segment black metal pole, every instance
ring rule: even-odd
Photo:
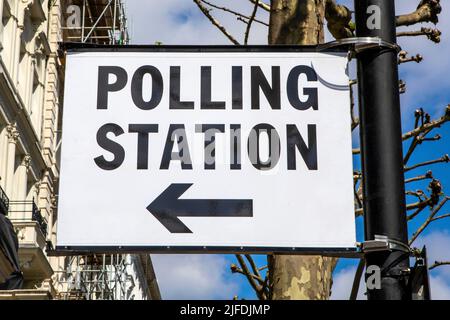
[[[374,240],[376,236],[385,236],[389,239],[406,244],[408,240],[404,186],[404,181],[398,76],[397,53],[394,49],[381,46],[357,53],[358,69],[359,103],[361,150],[363,178],[365,236],[366,241]],[[407,278],[409,270],[409,257],[407,251],[393,250],[370,251],[365,254],[366,266],[378,266],[381,270],[381,286],[377,288],[368,288],[368,300],[408,300],[412,298],[407,285]],[[355,0],[356,33],[358,37],[378,37],[387,42],[396,44],[395,8],[393,0]]]

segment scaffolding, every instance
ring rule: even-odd
[[[55,271],[53,277],[58,300],[129,300],[134,298],[132,291],[136,287],[133,269],[142,262],[134,256],[125,254],[93,254],[78,256],[65,256],[61,269]],[[62,31],[62,41],[69,42],[89,43],[103,45],[125,45],[129,43],[129,37],[123,0],[60,0],[62,15],[61,27]]]
[[[109,255],[103,254],[101,255],[90,255],[66,257],[65,270],[60,270],[55,272],[56,287],[58,294],[58,299],[63,300],[128,300],[132,298],[131,292],[135,285],[132,276],[128,274],[127,268],[132,262],[129,255],[115,254]]]
[[[62,28],[63,34],[63,40],[67,42],[73,42],[90,43],[106,45],[125,45],[129,43],[129,37],[123,0],[62,0],[63,22]]]

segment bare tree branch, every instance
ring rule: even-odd
[[[402,94],[406,92],[406,83],[402,80],[400,78],[399,83],[399,93]]]
[[[267,296],[263,290],[263,286],[255,282],[255,278],[252,275],[252,274],[248,268],[246,263],[242,256],[243,255],[237,254],[235,255],[240,265],[241,269],[243,273],[247,278],[248,281],[260,300],[267,300]]]
[[[359,180],[360,179],[354,179],[354,196],[356,201],[357,207],[358,209],[363,207],[362,199],[361,198],[356,187]]]
[[[359,124],[359,117],[358,119],[355,115],[355,110],[354,91],[352,85],[356,83],[357,82],[350,81],[349,90],[350,88],[350,94],[351,112],[351,130],[353,131]]]
[[[258,4],[258,6],[268,12],[270,12],[270,10],[271,8],[269,4],[267,4],[260,0],[248,0],[255,4]]]
[[[426,196],[423,191],[419,190],[415,192],[407,192],[406,194],[417,196],[420,200],[418,203],[410,204],[408,210],[417,209],[414,213],[408,216],[407,219],[409,221],[415,218],[424,208],[428,206],[432,208],[437,205],[442,194],[442,186],[439,180],[433,179],[429,184],[428,189],[431,190],[430,197]],[[421,199],[425,197],[425,200]]]
[[[219,6],[209,2],[209,1],[204,0],[200,0],[204,3],[213,8],[217,9],[236,15],[238,18],[238,20],[248,23],[248,21],[250,18],[250,17],[238,12],[225,7]],[[269,26],[269,24],[263,21],[259,20],[255,18],[254,21],[255,22],[259,23],[266,26]]]
[[[443,266],[446,265],[450,265],[450,261],[435,261],[433,265],[429,267],[429,270],[431,270],[437,267]]]
[[[409,245],[411,245],[423,231],[433,220],[433,219],[435,216],[448,200],[449,198],[447,195],[439,204],[439,205],[434,208],[427,219],[426,220],[418,229],[413,235],[411,239],[409,241]]]
[[[423,175],[411,178],[405,180],[405,184],[408,183],[423,180],[429,179],[433,179],[432,171],[430,170],[428,170],[425,175]]]
[[[424,209],[427,205],[430,205],[431,201],[432,200],[428,199],[423,201],[413,203],[406,206],[406,210],[411,210],[415,209],[420,208]],[[355,215],[356,217],[360,216],[364,214],[363,208],[360,208],[355,210]]]
[[[420,134],[425,131],[439,127],[450,120],[450,105],[447,105],[444,115],[438,119],[425,124],[424,125],[420,127],[410,131],[404,134],[403,135],[402,139],[405,140],[409,139]]]
[[[413,195],[419,198],[420,201],[413,203],[407,205],[406,207],[407,211],[416,209],[416,211],[412,214],[407,217],[408,221],[416,217],[422,210],[428,206],[432,208],[438,204],[440,197],[442,193],[442,187],[440,181],[434,178],[429,184],[428,188],[431,192],[429,197],[426,196],[423,191],[419,190],[415,192],[408,191],[404,192],[409,195]],[[358,208],[360,209],[355,210],[355,215],[358,216],[363,214],[363,208]]]
[[[416,31],[407,31],[399,32],[397,33],[397,37],[410,36],[420,36],[425,35],[427,38],[435,43],[439,43],[440,42],[441,30],[423,27],[420,30]]]
[[[398,64],[400,64],[415,61],[413,62],[420,63],[423,59],[423,57],[419,54],[414,55],[416,56],[407,57],[407,51],[402,50],[399,54]]]
[[[438,22],[438,15],[441,11],[440,0],[422,0],[419,4],[417,8],[414,12],[408,14],[402,15],[396,17],[396,26],[406,26],[418,23],[425,22],[431,22],[435,24]]]
[[[410,158],[410,157],[417,146],[419,144],[425,139],[425,136],[433,129],[429,129],[417,136],[414,136],[410,146],[404,158],[404,162],[405,166],[406,164]],[[430,122],[430,117],[428,113],[424,112],[425,111],[421,108],[419,109],[418,109],[414,112],[415,120],[414,128],[417,129],[419,125],[419,121],[420,123],[420,127],[422,127],[426,124]]]
[[[208,9],[201,3],[201,0],[193,0],[202,12],[211,22],[211,23],[219,29],[233,44],[238,45],[240,44],[214,17],[210,14]]]
[[[364,259],[360,259],[358,264],[357,268],[353,282],[352,288],[350,296],[350,300],[356,300],[359,289],[361,278],[363,273],[364,267],[365,264]]]
[[[444,214],[433,218],[432,221],[434,221],[450,217],[450,213],[446,214]]]
[[[427,198],[426,200],[420,201],[413,203],[407,205],[407,210],[420,209],[422,209],[430,205],[431,205],[432,201],[431,198]]]
[[[445,112],[445,114],[440,118],[425,124],[422,126],[414,129],[404,134],[403,133],[402,140],[404,141],[416,136],[430,129],[433,129],[439,127],[450,120],[450,105],[447,105]],[[358,154],[360,153],[360,149],[353,149],[352,152],[354,154]]]
[[[417,216],[424,210],[426,206],[422,206],[424,207],[419,207],[416,211],[407,217],[407,221],[409,221],[413,219]]]
[[[426,134],[427,134],[432,130],[424,132],[421,136],[415,137],[410,149],[405,157],[404,163],[406,164],[415,148],[415,147],[425,141],[437,141],[441,139],[441,135],[437,134],[433,137],[429,138],[426,138]]]
[[[234,273],[238,273],[247,276],[247,274],[240,268],[234,264],[233,263],[230,267],[231,272]],[[263,282],[265,281],[261,278],[252,273],[250,273],[251,278],[252,277],[261,284],[265,283]]]
[[[415,169],[419,167],[425,166],[437,163],[448,163],[450,160],[449,156],[447,154],[442,157],[438,159],[427,161],[420,163],[414,165],[409,167],[405,167],[404,170],[406,172]]]
[[[426,198],[426,196],[422,190],[418,190],[416,191],[406,191],[405,193],[406,195],[410,195],[418,197],[420,199],[425,196]]]
[[[247,45],[248,43],[248,39],[252,23],[255,18],[257,11],[259,2],[255,2],[254,8],[249,20],[247,24],[247,27],[245,33],[244,40],[244,44]]]
[[[249,263],[251,267],[253,272],[258,278],[262,279],[262,277],[253,259],[249,254],[245,254],[245,256]]]

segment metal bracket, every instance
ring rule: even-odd
[[[411,253],[411,249],[408,245],[396,240],[390,239],[386,236],[379,235],[375,235],[375,240],[369,240],[362,243],[361,248],[362,252],[364,253],[380,251],[401,251],[407,253]]]
[[[348,46],[351,53],[353,53],[349,56],[349,60],[357,54],[375,48],[383,48],[393,50],[395,50],[397,53],[401,51],[401,47],[395,43],[388,42],[378,37],[354,37],[350,38],[345,38],[337,40],[320,45],[320,50],[326,50],[339,47]]]

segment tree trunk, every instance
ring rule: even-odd
[[[325,11],[325,0],[271,0],[271,7],[269,29],[269,44],[285,44],[308,45],[315,45],[324,41],[324,30],[323,26]]]
[[[328,299],[331,293],[332,273],[336,263],[336,259],[319,256],[302,256],[274,255],[268,257],[269,263],[269,279],[271,295],[270,299],[276,300],[321,299]],[[324,41],[324,30],[323,26],[325,11],[325,0],[271,0],[271,6],[269,32],[269,44],[315,45]]]

